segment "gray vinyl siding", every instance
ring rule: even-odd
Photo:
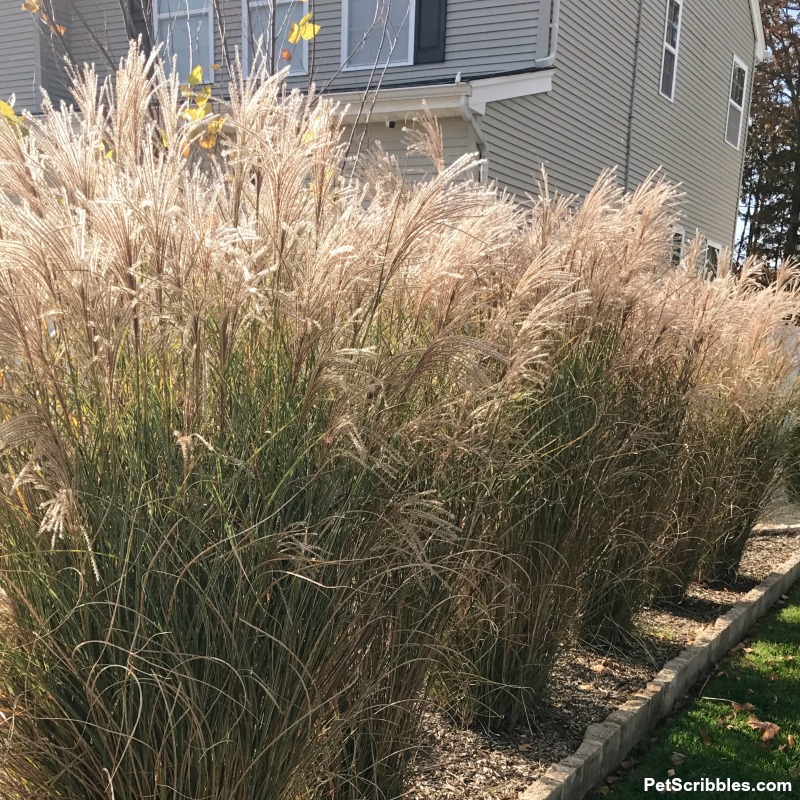
[[[630,182],[632,188],[660,166],[686,193],[681,207],[688,236],[698,229],[709,239],[727,247],[733,238],[744,144],[737,151],[724,141],[733,52],[747,64],[751,79],[755,36],[748,0],[685,0],[674,104],[658,94],[666,0],[645,1],[632,127]],[[604,169],[618,167],[618,180],[623,180],[636,36],[637,2],[616,0],[590,5],[579,0],[562,0],[559,48],[552,93],[488,104],[483,130],[489,144],[489,176],[519,195],[535,193],[540,166],[547,168],[550,191],[585,196]]]
[[[727,248],[733,241],[746,133],[746,112],[743,123],[739,150],[724,141],[734,53],[748,67],[748,80],[744,108],[748,109],[753,67],[754,33],[749,3],[745,0],[707,0],[701,3],[685,0],[674,102],[667,100],[658,91],[661,61],[660,38],[663,34],[665,8],[648,8],[643,20],[642,45],[639,78],[637,82],[631,158],[631,178],[634,184],[640,182],[654,167],[663,166],[667,175],[680,182],[685,198],[683,206],[687,236],[692,237],[697,229],[708,239]]]
[[[540,15],[549,24],[550,0],[448,0],[445,61],[438,64],[387,67],[376,71],[371,85],[394,86],[417,82],[451,81],[460,71],[464,80],[476,75],[530,69],[535,59],[545,54],[549,41],[548,35],[539,36]],[[342,0],[316,0],[308,6],[314,13],[314,21],[322,27],[309,48],[309,62],[310,78],[292,78],[292,84],[302,85],[311,80],[333,90],[365,88],[369,80],[371,70],[341,71],[342,39]]]
[[[38,40],[38,33],[32,14],[20,10],[21,3],[4,0],[0,5],[0,99],[7,101],[12,95],[16,96],[15,108],[19,111],[25,109],[35,112],[39,108],[41,80],[41,53]]]
[[[607,0],[603,3],[586,3],[581,0],[562,0],[558,54],[551,93],[488,104],[482,128],[489,143],[489,174],[518,194],[534,191],[542,163],[547,168],[550,188],[564,194],[586,194],[604,168],[624,162],[636,22],[635,3],[630,0]]]
[[[406,127],[399,121],[394,128],[389,128],[383,123],[373,123],[356,126],[355,130],[348,129],[345,134],[345,140],[351,142],[350,153],[354,155],[360,152],[365,152],[378,145],[388,154],[394,157],[400,170],[406,179],[414,181],[429,177],[433,172],[433,165],[430,160],[416,153],[410,155],[408,151],[412,121]],[[474,134],[468,125],[460,118],[444,118],[439,121],[442,133],[445,162],[448,166],[466,153],[477,151]]]

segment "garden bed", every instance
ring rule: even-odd
[[[556,667],[547,701],[531,724],[502,734],[459,728],[439,712],[428,716],[428,745],[417,760],[414,787],[407,794],[408,800],[435,798],[454,800],[515,800],[526,787],[543,775],[552,764],[572,754],[581,743],[588,724],[601,721],[632,694],[646,686],[664,664],[692,642],[699,631],[716,620],[793,553],[800,544],[800,530],[781,530],[788,514],[784,505],[771,507],[764,519],[763,528],[749,541],[736,585],[728,587],[693,584],[682,603],[648,608],[637,617],[637,640],[624,651],[607,654],[576,645],[565,650]]]

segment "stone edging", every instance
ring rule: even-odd
[[[582,744],[574,754],[553,765],[546,773],[519,796],[519,800],[580,800],[618,766],[655,723],[671,712],[678,700],[707,672],[742,639],[744,635],[800,578],[800,554],[789,559],[716,621],[713,626],[701,632],[692,645],[666,664],[650,683],[602,721],[588,725]]]

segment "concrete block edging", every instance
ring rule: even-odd
[[[548,771],[521,794],[518,800],[580,800],[618,766],[656,723],[671,712],[675,705],[707,671],[739,643],[747,631],[763,616],[800,580],[800,553],[785,562],[716,621],[712,628],[701,633],[692,645],[666,664],[650,683],[609,715],[603,722],[589,725],[582,744],[574,754],[550,767]]]

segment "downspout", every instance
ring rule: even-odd
[[[533,66],[537,69],[542,69],[552,67],[556,59],[558,48],[558,42],[560,26],[560,10],[561,0],[552,0],[550,13],[549,36],[549,47],[547,55],[534,61]]]
[[[629,105],[629,112],[627,126],[624,181],[624,191],[629,191],[632,145],[633,125],[634,121],[635,97],[638,73],[643,15],[644,0],[639,0],[633,69]]]
[[[474,134],[478,150],[478,154],[483,163],[480,165],[480,182],[484,184],[488,183],[488,171],[489,149],[488,143],[483,134],[479,122],[469,104],[469,95],[463,95],[460,99],[460,104],[462,117],[470,127]]]

